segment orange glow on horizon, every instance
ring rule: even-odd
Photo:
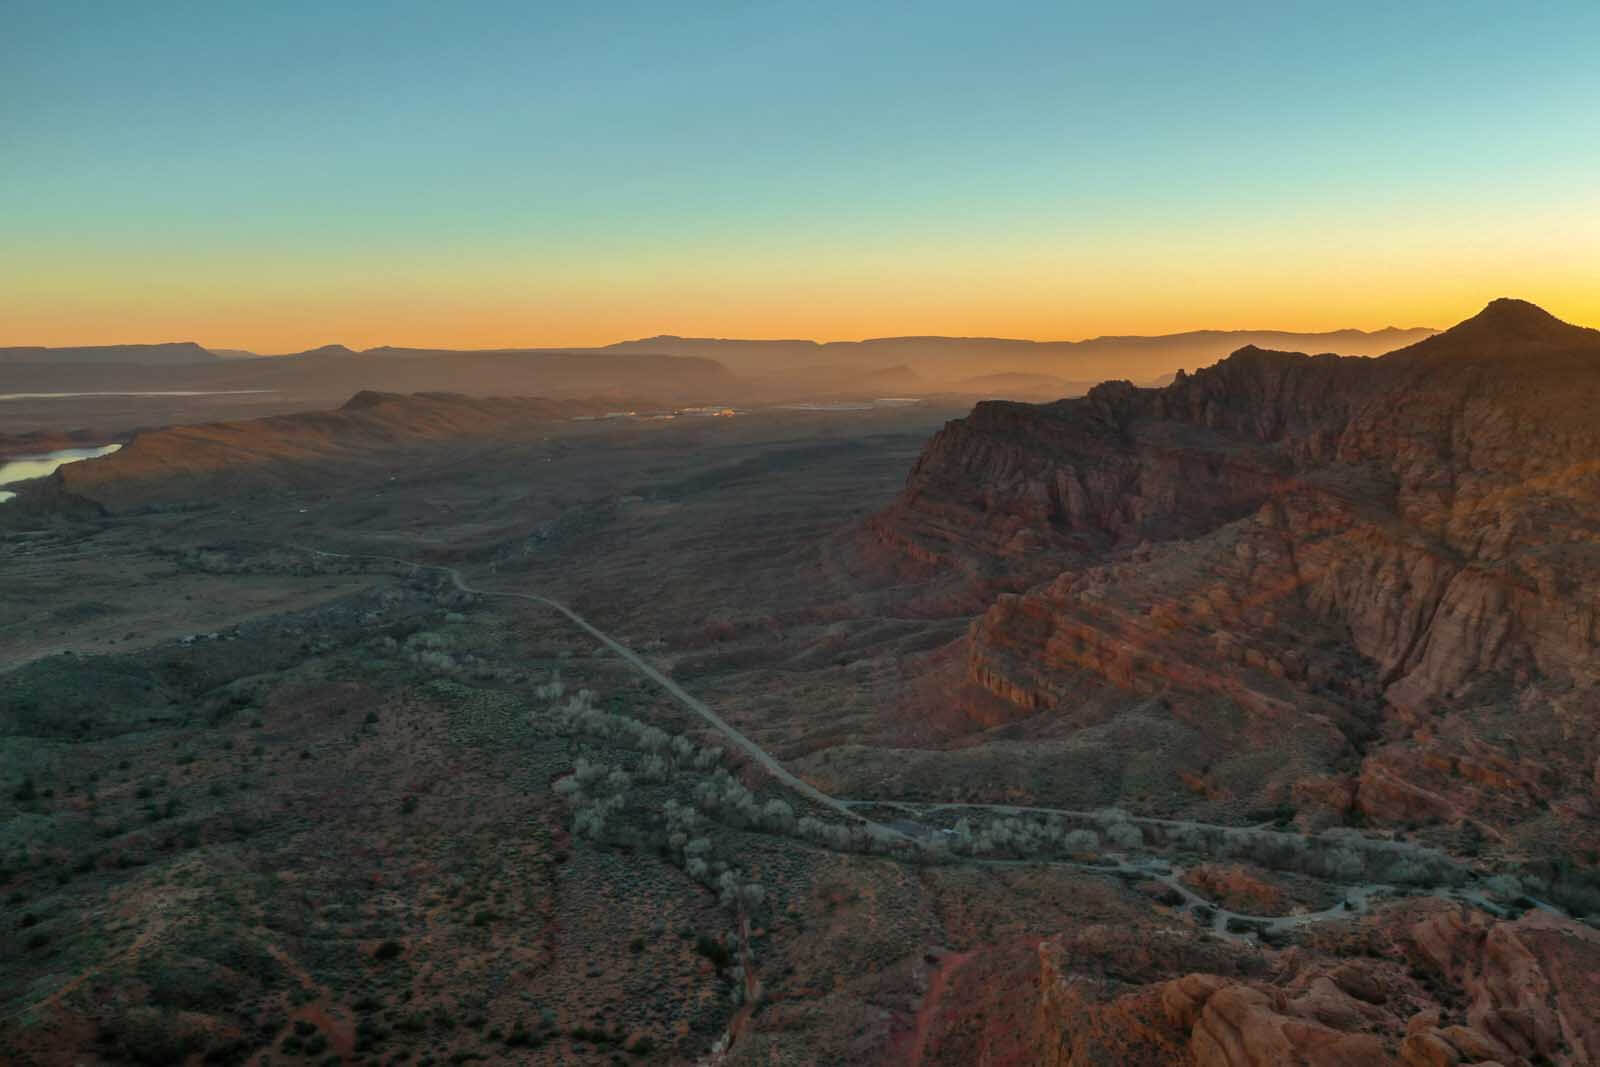
[[[191,313],[163,313],[147,308],[83,307],[62,315],[43,309],[8,316],[0,345],[63,346],[194,341],[207,347],[244,349],[262,353],[293,352],[339,342],[357,350],[385,345],[453,349],[592,347],[664,334],[711,338],[841,340],[920,335],[1016,338],[1040,341],[1072,341],[1107,335],[1157,335],[1199,330],[1274,330],[1299,333],[1420,327],[1443,329],[1476,313],[1491,299],[1506,295],[1530,300],[1560,318],[1581,325],[1600,325],[1600,300],[1586,294],[1557,294],[1554,300],[1527,286],[1448,300],[1396,301],[1388,308],[1353,305],[1344,316],[1326,309],[1294,309],[1264,301],[1257,310],[1219,305],[1213,312],[1187,305],[1163,312],[1151,309],[1063,314],[934,307],[893,315],[864,310],[852,315],[767,305],[694,314],[651,307],[605,309],[575,305],[553,311],[461,302],[442,307],[393,301],[349,303],[290,314],[268,307],[197,308]]]
[[[875,239],[844,250],[798,238],[756,252],[744,238],[679,247],[657,244],[579,249],[499,247],[330,253],[308,261],[297,249],[263,250],[242,263],[225,249],[122,249],[86,260],[64,249],[0,264],[0,345],[75,345],[190,340],[212,347],[288,353],[337,342],[359,350],[384,345],[449,348],[594,346],[651,336],[840,340],[912,335],[981,336],[1049,340],[1237,329],[1310,332],[1395,326],[1447,328],[1501,296],[1524,298],[1573,323],[1600,325],[1600,200],[1588,212],[1565,211],[1501,221],[1466,214],[1450,219],[1388,221],[1380,255],[1371,238],[1317,218],[1214,232],[1202,226],[1176,233],[1121,229],[1101,234],[995,232],[912,240]]]

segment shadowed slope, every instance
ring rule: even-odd
[[[241,421],[174,427],[138,434],[104,466],[91,461],[62,468],[55,477],[64,490],[114,509],[159,500],[194,499],[201,490],[195,479],[216,479],[228,489],[316,482],[335,463],[392,462],[395,449],[431,442],[488,437],[512,438],[558,420],[597,415],[617,408],[619,401],[466,396],[446,393],[394,394],[363,390],[336,411],[313,412]]]

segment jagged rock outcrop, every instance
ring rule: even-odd
[[[1353,783],[1356,805],[1378,819],[1457,819],[1487,794],[1546,804],[1593,794],[1588,777],[1600,750],[1580,729],[1535,756],[1473,742],[1472,725],[1448,715],[1522,694],[1523,702],[1589,707],[1581,697],[1600,681],[1600,352],[1600,332],[1564,324],[1529,303],[1501,299],[1454,329],[1378,359],[1310,356],[1249,348],[1160,390],[1107,382],[1085,397],[1046,405],[984,403],[931,440],[896,504],[868,525],[874,537],[908,556],[1019,594],[998,596],[968,637],[968,685],[1013,705],[1018,716],[1069,708],[1084,670],[1137,694],[1172,694],[1177,715],[1203,705],[1182,694],[1221,698],[1245,713],[1240,734],[1323,737],[1320,756],[1263,791],[1284,800],[1314,763],[1335,776],[1357,755],[1378,754]],[[1409,758],[1451,779],[1432,788],[1398,769]]]
[[[1581,1064],[1600,1062],[1600,989],[1594,980],[1600,973],[1600,931],[1541,912],[1531,912],[1516,923],[1496,922],[1479,913],[1445,913],[1414,924],[1408,932],[1410,942],[1427,965],[1467,996],[1466,1025],[1440,1035],[1459,1047],[1469,1044],[1458,1035],[1464,1030],[1475,1031],[1469,1042],[1506,1062],[1530,1061]]]
[[[1059,1067],[1107,1063],[1247,1067],[1299,1064],[1321,1067],[1423,1067],[1498,1063],[1510,1067],[1547,1063],[1569,1067],[1596,1062],[1600,1004],[1592,979],[1600,970],[1600,931],[1536,911],[1512,923],[1436,902],[1395,908],[1366,922],[1366,945],[1387,945],[1386,959],[1361,955],[1346,961],[1306,948],[1254,952],[1243,946],[1201,943],[1176,931],[1088,927],[1041,942],[1036,1036],[1039,1062]]]

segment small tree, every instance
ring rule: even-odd
[[[1093,831],[1085,829],[1076,829],[1064,835],[1062,844],[1067,853],[1077,855],[1093,855],[1099,851],[1100,839]]]
[[[1106,838],[1115,846],[1128,849],[1140,847],[1144,844],[1143,835],[1138,826],[1130,821],[1121,821],[1112,823],[1105,828]]]

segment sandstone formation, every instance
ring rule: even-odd
[[[1083,398],[1042,405],[985,403],[931,440],[898,502],[868,525],[879,544],[961,582],[989,604],[966,640],[965,700],[991,720],[996,699],[1018,718],[1045,713],[1069,717],[1086,678],[1166,703],[1175,717],[1222,734],[1229,748],[1281,752],[1283,758],[1195,784],[1197,791],[1304,809],[1308,821],[1336,819],[1353,808],[1378,821],[1469,824],[1494,832],[1553,809],[1593,840],[1600,609],[1600,332],[1568,325],[1521,301],[1499,300],[1456,328],[1377,359],[1312,356],[1248,348],[1159,390],[1107,382]]]
[[[1335,955],[1302,948],[1260,952],[1237,946],[1201,943],[1181,932],[1088,927],[1041,942],[1036,1037],[1039,1062],[1059,1067],[1085,1067],[1090,1064],[1191,1064],[1197,1067],[1274,1067],[1285,1064],[1348,1067],[1558,1064],[1571,1067],[1596,1062],[1600,1006],[1593,980],[1600,971],[1600,933],[1577,923],[1535,912],[1509,923],[1437,904],[1393,908],[1352,934],[1381,955],[1361,954],[1342,962]]]

